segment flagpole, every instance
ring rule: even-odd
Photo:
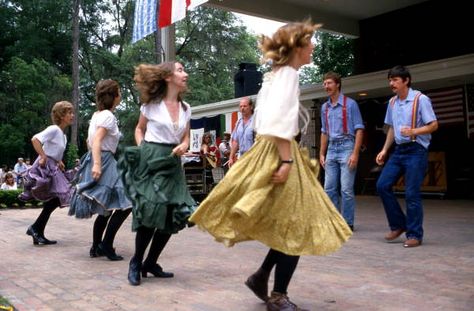
[[[164,52],[164,61],[174,61],[175,59],[175,55],[176,51],[175,46],[175,26],[176,25],[172,24],[168,26],[161,29],[161,34],[162,44]]]
[[[155,34],[155,48],[156,60],[157,64],[159,64],[163,61],[162,57],[163,59],[162,39],[161,30],[158,26],[158,19],[157,22]],[[159,15],[160,1],[157,1],[156,4],[156,16],[158,17]]]

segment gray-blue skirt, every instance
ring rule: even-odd
[[[92,155],[90,151],[81,159],[81,164],[75,178],[75,191],[70,204],[69,215],[74,215],[78,218],[90,218],[93,214],[97,214],[107,216],[115,209],[125,209],[132,208],[132,204],[125,195],[124,187],[117,170],[117,162],[114,157],[113,153],[105,151],[101,152],[102,173],[100,179],[96,182],[92,177],[92,168],[93,164]]]

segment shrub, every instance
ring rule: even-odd
[[[68,144],[68,147],[66,152],[65,159],[64,163],[65,163],[67,169],[71,169],[74,168],[76,159],[79,158],[78,153],[78,148],[77,146],[72,144]]]
[[[18,199],[18,195],[21,194],[22,190],[21,189],[19,190],[0,190],[0,208],[12,208],[25,207],[42,206],[42,202],[35,200],[34,200],[27,202],[22,201]]]

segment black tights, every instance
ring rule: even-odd
[[[143,262],[144,254],[150,242],[153,238],[148,254],[147,258],[143,264],[145,266],[151,267],[155,265],[160,255],[170,238],[171,234],[159,232],[153,228],[149,228],[142,226],[137,229],[135,244],[135,249],[134,260],[138,262]]]
[[[48,221],[51,215],[54,211],[60,204],[60,202],[58,198],[54,198],[44,203],[43,208],[40,214],[36,220],[32,225],[33,228],[42,236],[44,236],[44,231]]]
[[[98,215],[94,223],[93,230],[93,246],[97,246],[98,244],[102,242],[104,246],[112,248],[115,236],[119,229],[130,213],[133,209],[128,209],[126,210],[116,210],[111,214],[107,216]],[[105,235],[103,234],[105,230]]]
[[[280,293],[285,294],[287,293],[287,289],[291,280],[293,274],[297,266],[300,256],[291,256],[278,251],[273,249],[270,249],[262,264],[261,269],[269,273],[270,273],[274,266],[276,265],[275,272],[275,279],[273,291]]]

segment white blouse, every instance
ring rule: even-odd
[[[148,142],[152,142],[168,144],[179,144],[187,129],[187,126],[191,117],[191,108],[188,104],[183,102],[187,109],[185,111],[180,103],[179,108],[179,115],[178,122],[174,125],[165,103],[162,101],[159,103],[155,102],[140,106],[140,110],[144,117],[148,120],[144,140]]]
[[[51,125],[41,132],[34,135],[33,138],[37,138],[41,143],[44,151],[47,156],[52,158],[58,162],[62,160],[64,152],[66,148],[67,140],[66,136],[58,125]]]
[[[5,181],[0,187],[1,190],[15,190],[19,189],[17,188],[17,184],[15,181],[14,184],[10,186],[11,185],[8,185]]]
[[[255,114],[255,126],[256,132],[260,135],[268,135],[277,137],[288,140],[292,140],[299,132],[298,124],[299,110],[299,80],[298,73],[293,67],[285,66],[280,68],[275,72],[270,72],[265,75],[263,84],[257,98],[257,102]]]
[[[102,110],[94,113],[90,121],[88,131],[88,135],[87,142],[90,150],[92,150],[92,146],[94,138],[96,132],[99,127],[105,128],[107,130],[107,134],[103,139],[101,145],[101,151],[110,151],[115,154],[119,141],[120,137],[120,133],[115,115],[109,110]]]

